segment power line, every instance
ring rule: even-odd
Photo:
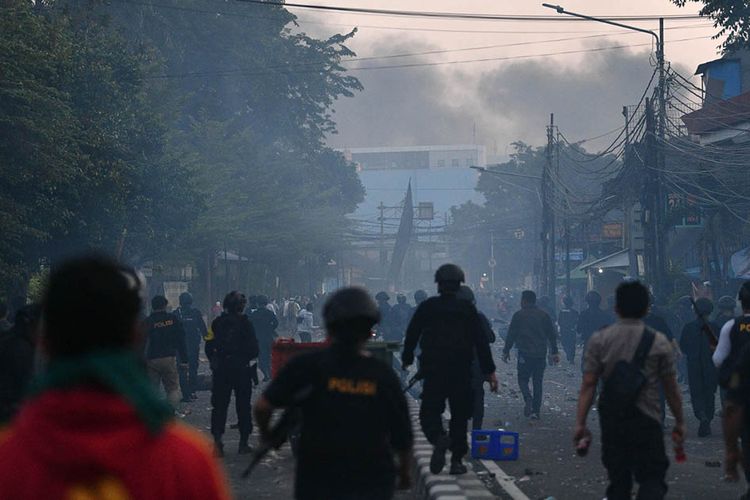
[[[522,34],[526,35],[543,34],[571,34],[592,33],[591,31],[573,30],[537,31],[459,29],[378,25],[365,25],[357,23],[334,23],[300,18],[290,13],[295,18],[289,22],[315,25],[345,27],[350,29],[354,27],[358,28],[400,31],[483,34]],[[218,10],[211,10],[134,0],[107,0],[110,2],[151,7],[162,9],[203,14],[210,14],[217,17],[234,18],[275,20],[284,19],[278,16],[272,17]],[[665,30],[699,29],[713,28],[712,24],[702,24],[696,24],[666,27]],[[622,32],[618,30],[594,32],[594,33],[609,34],[615,36],[635,34],[630,32]]]
[[[547,57],[561,55],[582,54],[636,47],[650,46],[652,43],[640,43],[638,44],[628,44],[545,53],[522,55],[447,61],[399,64],[375,66],[349,67],[341,68],[351,72],[391,69],[400,69],[464,64],[484,62],[494,62]],[[303,69],[307,66],[320,65],[319,61],[294,65],[267,66],[261,70],[253,69],[244,69],[217,71],[194,72],[186,73],[146,76],[145,79],[172,79],[200,77],[218,77],[238,75],[243,76],[253,76],[274,73],[321,73],[321,68]],[[711,37],[693,37],[670,41],[674,43],[710,38]],[[342,64],[361,61],[366,58],[354,58],[340,62]],[[371,56],[367,60],[388,58],[392,56]],[[399,57],[407,56],[400,53]]]
[[[396,10],[355,7],[333,6],[324,5],[266,1],[262,0],[238,0],[239,2],[266,6],[275,6],[287,8],[297,8],[321,11],[403,17],[417,17],[462,20],[520,21],[569,22],[581,22],[586,20],[548,15],[514,15],[492,14],[480,14],[455,12],[418,11]],[[657,15],[635,16],[603,16],[602,19],[622,21],[654,21],[662,18],[666,20],[685,20],[706,19],[702,16],[689,14],[680,15]]]

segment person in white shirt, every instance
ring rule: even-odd
[[[298,321],[298,327],[297,332],[300,338],[301,342],[312,342],[312,335],[315,328],[314,326],[313,303],[308,303],[303,310],[300,311],[297,317]]]

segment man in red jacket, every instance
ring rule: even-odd
[[[212,447],[195,431],[174,421],[171,408],[154,393],[135,350],[139,342],[138,317],[140,310],[139,281],[135,273],[103,258],[89,257],[66,262],[52,273],[43,306],[44,326],[42,342],[49,358],[48,371],[33,384],[31,396],[12,425],[0,434],[0,497],[18,499],[116,498],[121,499],[228,499],[225,477],[212,456]]]

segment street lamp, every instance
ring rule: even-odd
[[[662,270],[666,261],[665,249],[661,234],[662,207],[663,203],[662,182],[662,172],[664,168],[664,156],[663,151],[660,146],[656,151],[656,167],[655,180],[651,199],[649,203],[653,217],[652,228],[649,232],[652,254],[652,263],[653,269],[649,271],[652,275],[654,287],[658,295],[663,292],[663,275]],[[649,30],[605,19],[590,16],[565,10],[562,6],[543,3],[544,7],[552,9],[558,13],[586,20],[593,21],[651,35],[656,41],[657,64],[659,73],[658,96],[659,110],[658,133],[659,141],[663,144],[665,137],[666,111],[665,90],[664,28],[664,18],[659,18],[659,33]]]

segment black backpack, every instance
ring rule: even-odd
[[[621,417],[635,414],[637,399],[647,382],[643,369],[646,359],[655,339],[655,332],[646,326],[631,362],[621,360],[616,363],[612,372],[605,382],[599,401],[599,410],[602,415]]]

